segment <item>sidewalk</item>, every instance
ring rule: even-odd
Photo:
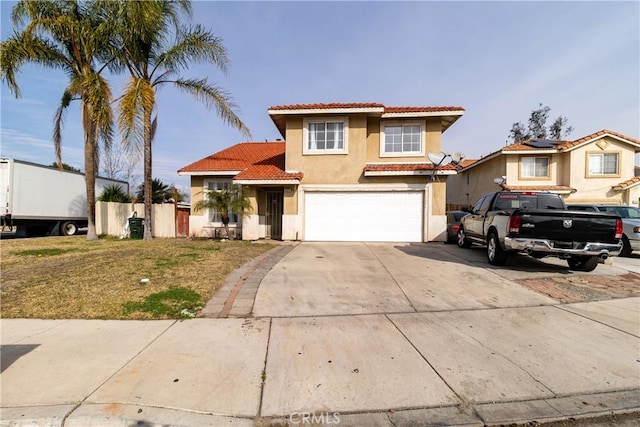
[[[230,275],[228,283],[203,311],[204,318],[175,321],[42,320],[0,319],[2,352],[0,425],[139,426],[171,425],[192,426],[310,425],[399,426],[428,425],[497,425],[640,412],[640,323],[640,297],[575,304],[377,314],[290,317],[250,317],[259,283],[272,267],[297,246],[282,245]]]

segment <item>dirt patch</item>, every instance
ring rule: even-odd
[[[565,303],[585,302],[621,298],[635,297],[640,296],[640,274],[632,273],[614,276],[578,275],[573,275],[569,277],[555,277],[551,278],[516,280],[516,282],[542,294]]]

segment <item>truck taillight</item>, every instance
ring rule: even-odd
[[[510,217],[509,224],[509,228],[508,226],[509,233],[519,233],[521,224],[521,216],[519,215],[513,215]]]
[[[621,219],[616,219],[615,238],[617,239],[621,239],[623,235],[623,224]]]

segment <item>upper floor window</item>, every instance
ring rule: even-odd
[[[549,169],[549,157],[522,157],[521,160],[521,167],[520,172],[521,178],[531,178],[548,177],[550,176]]]
[[[423,140],[424,126],[419,123],[399,123],[382,123],[381,128],[381,148],[380,153],[381,157],[406,156],[424,156],[424,144]]]
[[[347,154],[347,142],[348,122],[347,118],[337,118],[321,119],[304,119],[304,141],[303,154]]]
[[[603,175],[618,175],[618,153],[588,153],[588,174],[592,176]]]

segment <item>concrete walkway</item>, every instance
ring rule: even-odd
[[[0,320],[2,361],[0,425],[128,426],[309,425],[397,426],[506,424],[640,412],[640,297],[564,305],[527,289],[508,279],[514,269],[495,269],[479,263],[473,253],[446,245],[362,244],[305,244],[280,246],[236,271],[203,311],[205,317],[181,321]],[[621,274],[615,263],[597,268],[600,274]],[[545,274],[569,274],[565,267],[551,265]]]

